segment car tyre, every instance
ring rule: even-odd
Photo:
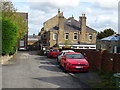
[[[64,64],[64,72],[67,73],[69,72],[66,70],[66,64]]]
[[[60,64],[59,60],[58,59],[57,57],[57,63]]]

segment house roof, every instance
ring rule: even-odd
[[[120,41],[120,36],[116,35],[113,35],[102,39],[101,40],[114,41]]]
[[[80,22],[71,17],[67,19],[65,19],[64,24],[64,30],[67,31],[81,31]],[[97,31],[87,26],[86,27],[86,31],[90,33],[94,33],[95,32],[96,34]],[[49,30],[59,30],[59,29],[58,25],[55,25],[54,27]]]

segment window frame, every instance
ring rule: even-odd
[[[43,38],[47,38],[47,36],[45,32],[43,35]]]
[[[57,40],[57,33],[53,33],[53,40]]]
[[[78,33],[75,33],[74,32],[73,39],[74,40],[79,40],[78,39]],[[77,38],[75,39],[75,34],[76,34]]]
[[[69,33],[65,33],[65,40],[68,40],[69,38]],[[68,39],[66,39],[66,37],[68,34]]]
[[[24,40],[20,40],[19,44],[20,42],[19,46],[21,47],[24,47],[25,45],[25,41]]]
[[[88,39],[90,41],[94,40],[93,39],[93,34],[89,34]],[[92,38],[91,39],[91,37],[92,37]]]

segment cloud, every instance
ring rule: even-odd
[[[113,9],[118,9],[118,0],[98,0],[94,2],[93,3],[93,7],[97,8],[111,10],[111,9],[115,10]]]
[[[77,18],[81,15],[79,14],[85,13],[87,17],[87,24],[98,31],[105,29],[110,27],[116,30],[117,32],[118,24],[118,15],[117,11],[118,5],[118,0],[28,0],[26,1],[30,4],[26,4],[26,7],[28,6],[30,10],[29,11],[29,29],[29,33],[31,34],[36,32],[36,34],[38,33],[43,26],[43,23],[47,20],[51,18],[57,14],[57,9],[60,8],[61,8],[61,11],[64,11],[64,14],[67,18],[71,16],[72,14]],[[24,9],[28,10],[28,8],[27,8],[26,9],[24,4],[24,8],[18,4],[19,10],[24,11]]]

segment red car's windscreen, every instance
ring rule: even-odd
[[[79,54],[68,54],[66,55],[68,59],[84,59],[83,55]]]
[[[59,52],[59,50],[51,50],[51,52]]]

